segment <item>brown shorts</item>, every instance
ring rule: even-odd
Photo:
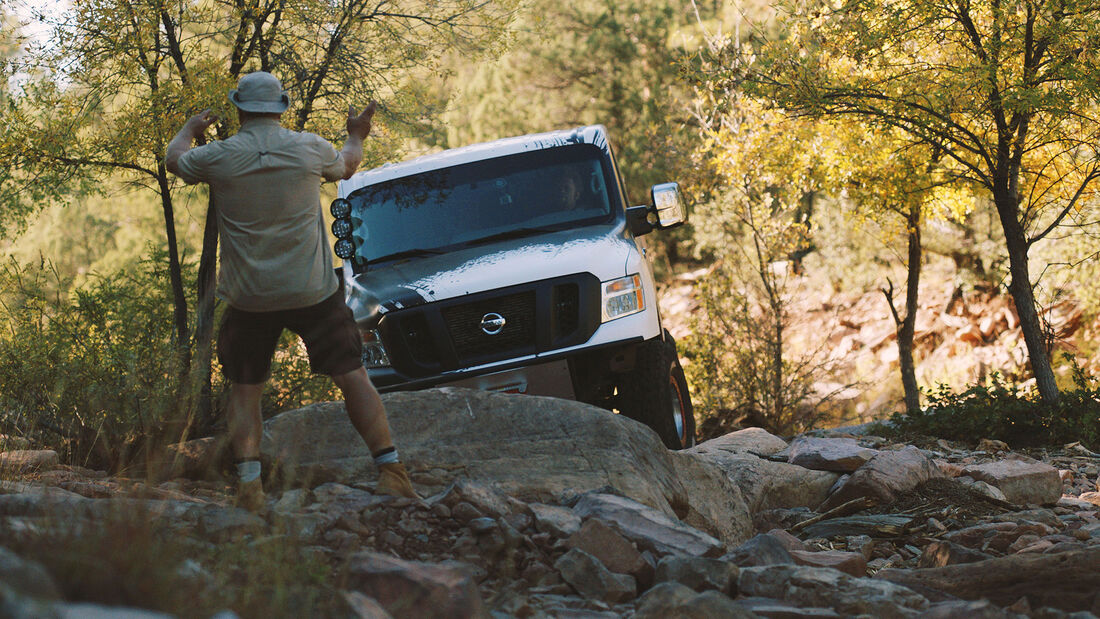
[[[245,311],[230,306],[225,312],[218,335],[217,352],[225,377],[232,382],[244,384],[257,384],[265,382],[270,374],[271,363],[278,340],[284,328],[298,334],[305,343],[312,372],[336,376],[355,370],[362,365],[362,340],[351,311],[344,301],[342,292],[338,291],[317,305],[297,309],[262,312]]]

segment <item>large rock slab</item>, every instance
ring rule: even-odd
[[[917,447],[907,446],[901,450],[882,451],[853,473],[821,506],[820,511],[824,511],[860,497],[868,497],[884,504],[892,502],[899,493],[911,490],[932,478],[944,476],[940,468]]]
[[[1050,465],[1038,461],[1021,459],[1009,459],[989,463],[970,465],[963,467],[963,474],[979,481],[983,481],[999,489],[1004,495],[1006,500],[1019,505],[1032,504],[1055,504],[1062,496],[1062,482],[1057,469]]]
[[[809,469],[840,472],[853,472],[871,459],[879,451],[861,446],[856,440],[848,438],[820,438],[804,436],[796,439],[790,445],[787,462]]]
[[[491,393],[465,389],[446,388],[383,395],[398,449],[416,482],[427,479],[440,486],[464,478],[493,483],[503,491],[530,502],[559,503],[560,497],[608,487],[733,544],[751,536],[751,518],[739,490],[722,472],[703,460],[667,451],[652,430],[634,421],[587,404],[554,398]],[[346,483],[371,479],[376,475],[369,453],[348,420],[342,402],[317,404],[276,416],[264,423],[263,455],[276,463],[283,475],[299,483],[331,481]]]

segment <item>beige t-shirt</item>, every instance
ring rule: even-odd
[[[319,188],[322,181],[342,178],[346,168],[342,157],[326,140],[314,134],[283,129],[275,118],[250,119],[235,136],[189,150],[179,160],[179,176],[188,183],[208,182],[215,202],[221,241],[220,270],[217,295],[232,306],[247,311],[265,311],[300,308],[316,304],[334,293],[338,288],[321,208]]]

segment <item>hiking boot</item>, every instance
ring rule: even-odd
[[[387,495],[406,498],[421,499],[412,486],[405,466],[400,461],[378,465],[379,473],[379,479],[375,491],[375,495]]]
[[[234,503],[236,507],[242,508],[254,513],[262,511],[266,506],[266,499],[261,480],[257,479],[249,482],[239,482]]]

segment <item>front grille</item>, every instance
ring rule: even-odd
[[[428,376],[448,371],[575,346],[588,340],[600,324],[600,281],[592,274],[582,273],[505,288],[392,311],[383,317],[378,326],[395,371],[409,378]],[[499,314],[506,322],[498,334],[488,334],[482,328],[482,322],[487,314]]]
[[[482,300],[444,309],[442,313],[460,363],[488,355],[532,354],[535,349],[536,320],[535,313],[535,290]],[[488,334],[482,328],[482,320],[488,314],[498,314],[505,319],[504,327],[497,334]]]
[[[429,366],[439,363],[439,358],[433,337],[424,314],[415,313],[404,317],[400,321],[400,332],[410,356],[415,363],[422,366]]]
[[[580,320],[579,286],[574,282],[553,287],[553,318],[554,332],[551,339],[558,341],[571,335],[579,328]]]

